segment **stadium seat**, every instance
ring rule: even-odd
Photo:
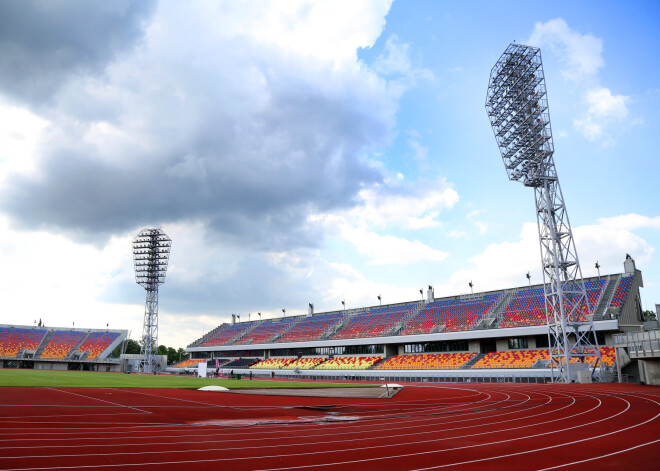
[[[343,319],[343,313],[332,313],[330,314],[323,314],[306,317],[292,328],[276,341],[278,343],[290,342],[311,341],[316,340],[329,329]]]
[[[358,357],[351,356],[347,357],[335,357],[317,366],[315,369],[332,370],[360,370],[367,369],[382,359],[380,356]]]
[[[9,358],[15,358],[20,350],[24,350],[35,351],[43,340],[47,332],[46,330],[25,328],[3,327],[0,330],[0,357]]]
[[[288,357],[270,357],[249,367],[252,369],[281,369],[290,363],[296,360],[296,358]]]
[[[70,353],[73,348],[84,335],[84,332],[78,331],[54,331],[48,343],[39,357],[43,359],[64,359]]]
[[[434,328],[444,325],[443,332],[465,331],[469,330],[493,308],[503,297],[502,293],[484,295],[480,298],[465,299],[457,298],[445,300],[440,300],[429,303],[414,316],[407,324],[404,335],[427,334],[432,332]]]
[[[412,303],[401,305],[391,306],[380,308],[374,308],[367,312],[357,314],[349,318],[344,327],[336,334],[331,338],[334,340],[356,338],[377,337],[385,335],[390,331],[419,305],[418,303]]]
[[[383,370],[434,369],[458,369],[478,354],[474,352],[461,352],[459,353],[438,353],[416,354],[394,355],[375,367],[374,369]]]
[[[86,360],[94,360],[100,355],[116,340],[119,335],[117,332],[92,332],[83,342],[77,351],[81,353],[88,352]]]

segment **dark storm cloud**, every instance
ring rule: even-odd
[[[0,1],[0,93],[37,105],[46,100],[73,74],[79,73],[98,72],[119,53],[130,48],[142,37],[144,24],[154,7],[154,2],[149,0],[76,1],[60,0],[40,1],[36,0]]]
[[[204,40],[203,32],[191,43],[161,24],[160,30],[169,33],[113,65],[102,78],[75,80],[56,97],[57,107],[48,111],[51,125],[39,148],[37,173],[27,175],[11,174],[0,191],[0,208],[22,227],[55,229],[80,239],[94,237],[98,240],[145,225],[157,225],[186,221],[204,221],[211,238],[259,249],[277,250],[317,244],[322,234],[308,224],[308,215],[353,205],[359,190],[382,179],[382,175],[364,156],[386,143],[393,123],[394,106],[384,83],[371,72],[352,67],[337,71],[333,64],[294,55],[245,38]]]

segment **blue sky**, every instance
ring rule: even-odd
[[[660,110],[658,8],[657,2],[393,2],[201,2],[185,5],[170,1],[136,2],[104,2],[2,2],[0,11],[0,67],[7,72],[0,79],[0,287],[2,322],[29,324],[42,317],[47,325],[127,328],[140,337],[145,293],[133,280],[130,242],[143,226],[160,226],[174,240],[169,274],[160,294],[160,340],[168,345],[183,346],[236,313],[243,318],[303,313],[311,301],[319,311],[376,304],[379,293],[385,303],[417,299],[419,288],[433,284],[437,295],[468,293],[470,280],[477,291],[524,285],[529,271],[533,283],[542,281],[532,190],[508,181],[484,108],[489,70],[512,40],[542,48],[558,171],[585,276],[595,276],[597,260],[603,273],[620,273],[627,252],[644,274],[643,305],[650,310],[660,301],[660,216],[657,193],[658,114]]]

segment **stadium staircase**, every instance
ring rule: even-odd
[[[358,309],[350,311],[342,318],[340,322],[331,327],[323,334],[317,340],[329,340],[346,326],[353,317],[360,313],[365,313],[371,310],[367,308],[365,309]]]
[[[441,333],[446,328],[446,324],[439,324],[437,325],[436,325],[431,329],[429,333],[432,334],[437,333]]]
[[[318,340],[326,340],[330,338],[337,332],[345,325],[345,318],[343,318],[331,326],[323,333],[316,339]]]
[[[375,369],[375,367],[383,363],[390,358],[384,357],[383,358],[367,368],[367,369],[372,370],[370,369]]]
[[[45,349],[53,335],[54,331],[48,331],[39,345],[35,352],[34,357],[35,358],[39,358]]]
[[[267,343],[273,343],[275,342],[282,337],[294,327],[301,323],[302,322],[307,318],[303,316],[298,319],[297,319],[292,322],[290,322],[288,326],[280,332],[276,334],[270,339],[269,339]]]
[[[463,365],[462,365],[460,369],[471,369],[474,364],[475,364],[481,359],[487,355],[481,353],[476,355]]]
[[[621,277],[619,275],[612,277],[608,277],[607,284],[601,296],[600,301],[594,313],[593,320],[596,321],[603,320],[608,312],[608,308],[617,286]]]
[[[420,302],[418,305],[391,329],[382,336],[392,336],[401,335],[405,330],[409,321],[419,313],[425,306],[425,302]]]
[[[261,322],[262,321],[254,321],[252,325],[246,330],[242,332],[238,335],[225,344],[230,345],[234,344],[242,339],[256,328]]]
[[[517,290],[506,290],[504,295],[498,304],[491,309],[484,318],[483,318],[473,326],[472,330],[480,330],[493,328],[497,328],[502,319],[502,315],[513,296],[516,294]]]
[[[79,353],[78,350],[85,340],[89,337],[89,333],[84,333],[78,341],[64,359],[70,360],[68,359],[73,359],[76,353]],[[80,359],[83,357],[79,355],[79,356],[80,357],[76,359]]]

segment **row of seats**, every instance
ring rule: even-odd
[[[175,368],[197,367],[199,363],[205,363],[209,360],[203,359],[189,359],[177,363],[171,366]]]
[[[419,354],[397,355],[391,357],[375,367],[375,369],[381,370],[397,370],[420,369],[457,369],[463,366],[477,354],[474,352],[462,352],[458,353],[441,353]]]
[[[101,354],[119,337],[119,333],[115,332],[92,332],[83,342],[77,351],[82,353],[89,352],[85,360],[94,360]]]
[[[409,335],[431,333],[435,327],[444,325],[444,332],[462,331],[469,330],[489,311],[501,300],[503,293],[487,295],[476,299],[459,299],[440,300],[429,303],[416,314],[407,324],[404,334]]]
[[[213,336],[205,341],[201,346],[206,347],[211,346],[228,345],[232,343],[234,339],[247,330],[253,324],[249,323],[239,323],[235,324],[225,324],[219,327]]]
[[[296,342],[316,340],[330,328],[345,323],[331,339],[335,340],[384,336],[419,307],[419,303],[409,303],[403,305],[380,307],[345,318],[343,313],[323,314],[300,318],[275,319],[256,323],[251,322],[220,326],[211,338],[202,343],[203,347],[237,344],[251,344]],[[426,304],[406,322],[404,335],[426,334],[443,325],[443,332],[465,331],[472,329],[480,319],[486,317],[502,300],[504,293],[495,293],[472,299],[445,299]],[[532,326],[547,324],[544,291],[542,287],[519,290],[511,299],[502,313],[502,319],[498,325],[499,328]],[[584,299],[577,307],[578,319],[583,321],[593,314],[598,305],[606,285],[606,280],[591,280],[584,283],[590,311]],[[610,303],[610,307],[619,307],[629,295],[633,276],[622,276]],[[251,328],[249,332],[237,341],[235,340]]]
[[[619,282],[616,289],[611,301],[610,306],[611,307],[617,308],[621,306],[628,295],[632,285],[633,275],[623,276]]]
[[[252,369],[293,369],[297,368],[304,369],[366,369],[383,358],[379,356],[372,356],[368,357],[335,357],[331,359],[323,357],[311,357],[293,358],[271,357],[255,364],[250,367]]]
[[[40,358],[51,359],[64,359],[70,353],[73,348],[80,340],[83,336],[85,332],[77,331],[55,331],[52,335],[40,356]]]
[[[235,343],[236,345],[259,344],[269,343],[278,335],[285,331],[291,324],[300,320],[299,318],[283,318],[281,319],[273,319],[260,322],[256,327],[249,332],[242,338]]]
[[[15,328],[1,327],[0,332],[0,357],[16,357],[20,350],[36,351],[44,339],[48,331],[43,329]],[[87,334],[81,331],[59,331],[55,330],[52,334],[39,358],[48,359],[63,359],[70,354],[75,345]],[[94,360],[106,350],[117,338],[120,334],[116,332],[91,332],[75,352],[83,353],[87,352],[86,360]]]
[[[329,314],[323,314],[307,317],[293,327],[280,338],[276,341],[279,343],[289,342],[312,341],[316,340],[331,327],[339,322],[343,317],[343,313],[333,313]]]
[[[0,330],[0,357],[16,357],[20,350],[36,350],[48,331],[39,329],[12,328],[2,327]]]
[[[461,368],[477,356],[477,352],[454,352],[450,353],[432,353],[395,355],[384,360],[381,356],[353,357],[336,357],[329,359],[322,357],[304,357],[300,358],[286,357],[272,357],[259,361],[251,359],[243,359],[241,364],[229,364],[224,367],[248,367],[252,369],[268,369],[291,370],[298,368],[302,370],[307,369],[330,370],[359,370],[368,369],[382,360],[384,361],[373,368],[379,370],[448,370]],[[487,354],[470,367],[473,369],[531,368],[539,361],[549,361],[549,353],[547,349],[536,349],[534,350],[516,350],[492,352]],[[616,356],[614,346],[600,347],[601,357],[604,365],[611,366],[616,362]],[[194,366],[205,360],[187,360],[173,366],[178,367]],[[584,358],[589,364],[593,364],[596,359],[595,355]],[[571,361],[576,363],[580,360],[575,358]]]
[[[518,291],[509,302],[502,315],[502,320],[498,326],[499,328],[514,327],[520,327],[534,325],[543,325],[547,323],[545,301],[545,297],[543,288],[532,288]],[[587,301],[582,300],[577,307],[579,321],[586,321],[589,315],[592,315],[596,308],[601,296],[606,283],[605,280],[594,280],[583,283],[587,297]],[[590,310],[586,308],[588,300]]]
[[[333,340],[338,339],[364,338],[369,337],[377,337],[386,334],[414,310],[418,307],[419,303],[412,303],[410,304],[398,305],[372,309],[368,312],[355,315],[348,320],[346,324],[333,338]]]
[[[358,370],[367,369],[382,359],[380,356],[369,356],[367,357],[334,357],[316,367],[316,369],[333,370],[337,369],[344,370]]]
[[[471,369],[490,368],[530,368],[540,361],[549,361],[550,358],[548,349],[539,349],[537,350],[518,350],[493,352],[489,353],[475,363]],[[610,346],[600,347],[602,363],[606,366],[612,366],[616,360],[615,348]],[[596,359],[596,355],[584,357],[589,364],[593,364]],[[579,363],[579,358],[572,358],[571,363]],[[558,364],[562,363],[561,359],[558,359]]]

